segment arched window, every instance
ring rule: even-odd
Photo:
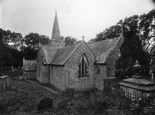
[[[88,70],[89,63],[87,58],[85,54],[83,54],[80,59],[79,68],[79,77],[89,77]]]

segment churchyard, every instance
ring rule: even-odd
[[[109,115],[135,115],[143,113],[149,113],[154,114],[154,108],[147,103],[148,104],[141,102],[136,102],[132,101],[124,96],[124,93],[118,86],[114,87],[116,86],[105,87],[103,91],[100,91],[96,89],[92,89],[85,91],[74,91],[73,89],[69,89],[65,92],[61,92],[53,93],[26,80],[22,80],[18,79],[18,76],[21,76],[22,70],[15,70],[13,73],[10,69],[9,71],[5,71],[4,75],[8,74],[11,78],[10,85],[10,87],[3,90],[1,88],[0,99],[0,113],[6,115],[49,115],[54,114],[58,115],[65,114],[71,115],[70,114],[80,115],[83,114],[92,115],[96,114]],[[50,106],[48,105],[47,107],[47,101],[49,102],[48,98],[52,99],[52,102]],[[42,99],[46,101],[42,103],[40,107],[39,106],[39,102],[40,104]]]
[[[83,35],[82,40],[77,41],[74,37],[63,37],[61,36],[58,22],[57,11],[55,13],[53,28],[51,39],[47,36],[36,33],[30,33],[23,38],[21,33],[12,32],[9,30],[0,29],[0,38],[2,38],[0,42],[0,68],[6,68],[4,69],[0,69],[0,115],[155,115],[155,81],[154,77],[155,73],[155,38],[155,18],[154,20],[155,8],[146,14],[136,15],[120,20],[114,25],[97,34],[96,36],[86,43]],[[16,44],[14,45],[9,45],[10,41]],[[20,43],[19,46],[15,43]],[[19,68],[23,66],[22,70]]]

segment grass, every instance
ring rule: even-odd
[[[54,94],[51,93],[43,89],[25,81],[16,80],[12,80],[12,88],[2,91],[1,90],[0,97],[0,105],[1,111],[9,113],[16,112],[21,112],[36,113],[37,111],[37,106],[39,102],[42,98],[47,97],[54,98]]]
[[[23,80],[13,79],[11,80],[12,87],[6,90],[4,90],[0,91],[0,115],[65,115],[82,115],[80,114],[87,115],[112,115],[110,114],[117,115],[124,115],[127,113],[124,111],[126,108],[128,113],[128,103],[125,98],[121,96],[119,89],[114,90],[116,91],[111,91],[107,94],[106,91],[101,92],[103,93],[97,92],[99,93],[95,92],[99,90],[93,89],[89,91],[83,92],[75,92],[74,97],[69,98],[69,93],[63,92],[57,93],[59,94],[54,94],[40,87]],[[54,101],[54,105],[62,99],[64,98],[68,98],[69,102],[66,106],[66,108],[60,109],[55,107],[54,109],[47,109],[38,113],[38,109],[37,111],[38,104],[42,98],[46,98],[44,97],[49,97],[53,99]],[[21,69],[18,70],[16,70],[13,72],[10,70],[5,70],[1,71],[2,74],[2,71],[5,75],[9,75],[11,77],[16,77],[23,74]],[[48,86],[49,87],[53,88],[54,87]]]
[[[79,115],[83,114],[87,115],[100,114],[102,113],[103,115],[108,111],[111,111],[111,108],[104,108],[105,106],[101,108],[101,112],[99,114],[98,111],[99,111],[98,108],[100,105],[98,105],[97,101],[94,101],[99,98],[96,96],[90,98],[89,92],[92,93],[94,93],[93,89],[85,93],[83,92],[76,92],[75,97],[71,100],[70,104],[65,107],[67,108],[61,109],[57,108],[51,109],[47,109],[41,112],[38,112],[37,108],[38,106],[38,104],[42,98],[47,97],[53,98],[55,104],[61,100],[63,97],[68,98],[64,91],[58,94],[54,94],[48,91],[26,81],[14,79],[12,79],[12,88],[5,90],[1,91],[0,96],[0,115],[52,115],[64,115],[64,114],[68,115],[72,114],[73,115]],[[109,115],[107,114],[109,113],[105,114],[105,115]],[[96,97],[96,99],[93,98]]]

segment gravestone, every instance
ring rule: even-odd
[[[4,89],[12,87],[11,86],[11,78],[7,75],[2,75],[4,76],[0,76],[0,89]]]
[[[74,88],[68,88],[70,89],[66,89],[66,93],[69,99],[70,100],[74,98],[75,90]]]
[[[104,91],[106,95],[109,95],[111,91],[111,88],[109,87],[104,87]]]
[[[84,92],[84,97],[87,99],[91,98],[90,97],[90,93],[92,93],[88,90],[87,90],[85,91]]]
[[[10,88],[11,84],[11,79],[8,75],[6,78],[5,76],[6,86],[8,88]]]
[[[57,103],[56,107],[57,105],[57,108],[61,109],[65,109],[68,105],[68,101],[69,103],[68,99],[63,99],[58,102]]]
[[[2,79],[3,77],[6,83],[6,87],[9,88],[11,85],[11,78],[7,75],[3,75],[5,76],[1,76]]]
[[[22,76],[18,76],[19,81],[20,80],[23,80],[24,77]]]
[[[98,101],[102,102],[106,100],[106,95],[104,90],[98,90],[96,93],[96,97]]]
[[[53,99],[52,99],[48,97],[44,98],[39,102],[38,107],[38,111],[48,108],[53,108]]]
[[[12,65],[11,67],[11,71],[14,72],[15,70]]]
[[[6,89],[6,83],[4,78],[0,78],[0,90],[2,90]]]
[[[23,79],[26,80],[27,80],[27,76],[23,76]]]

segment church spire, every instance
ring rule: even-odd
[[[49,43],[51,47],[59,48],[57,47],[61,48],[59,47],[64,47],[64,42],[62,38],[61,38],[59,26],[58,22],[57,13],[56,11],[55,13],[55,17],[54,21],[52,34],[51,41],[50,43]]]
[[[60,30],[59,27],[57,15],[57,10],[55,13],[55,17],[53,27],[52,35],[51,39],[54,40],[61,40]]]

